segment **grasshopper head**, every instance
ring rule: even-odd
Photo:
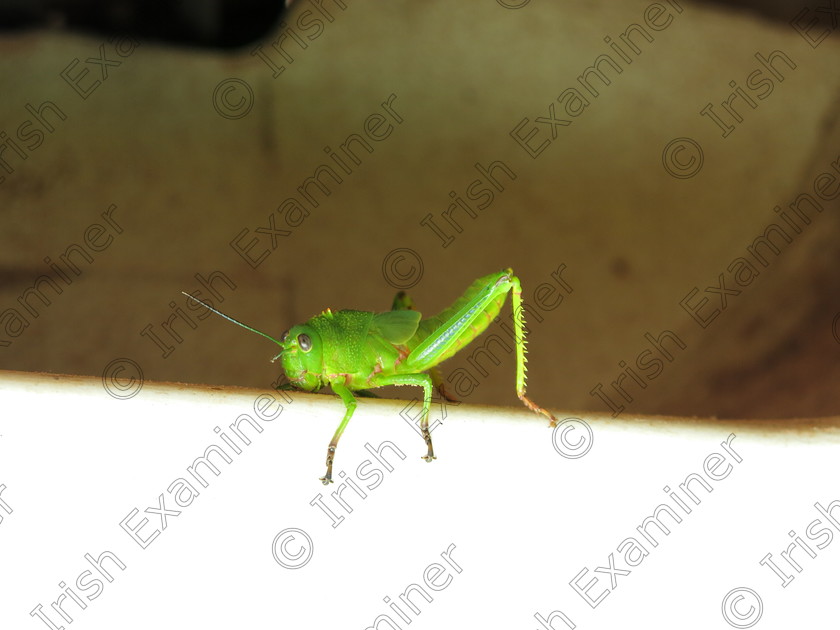
[[[308,391],[314,391],[323,386],[321,377],[323,373],[322,346],[320,335],[312,326],[298,325],[292,328],[284,335],[280,344],[282,348],[281,355],[281,362],[286,375],[292,384],[297,388]]]

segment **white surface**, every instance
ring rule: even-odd
[[[424,463],[422,439],[400,415],[406,402],[363,399],[338,448],[333,486],[320,485],[326,446],[344,410],[339,399],[328,396],[294,395],[274,420],[254,420],[264,429],[244,447],[227,427],[243,413],[255,418],[254,400],[270,393],[251,390],[222,391],[147,383],[130,399],[114,399],[98,380],[0,372],[0,590],[2,628],[45,628],[49,625],[29,615],[39,604],[58,628],[226,627],[370,628],[386,613],[402,628],[409,627],[383,600],[400,605],[412,628],[545,628],[534,617],[560,611],[580,628],[648,627],[728,628],[721,606],[730,590],[749,587],[763,602],[758,628],[805,627],[832,615],[840,543],[840,490],[837,486],[838,430],[826,425],[817,431],[727,423],[593,418],[567,424],[566,446],[542,419],[523,410],[447,405],[447,418],[433,433],[438,461]],[[202,488],[186,471],[210,444],[224,444],[213,429],[218,425],[243,449],[215,475],[206,472],[208,487]],[[803,569],[788,586],[760,561],[768,552],[783,567],[779,554],[791,543],[789,530],[802,537],[816,553],[813,559],[800,549],[793,552]],[[666,536],[649,527],[659,546],[653,546],[635,529],[663,503],[683,517]],[[687,515],[662,488],[676,489],[692,472],[704,477],[714,490],[707,494],[693,481],[700,503]],[[124,571],[105,561],[114,580],[92,588],[85,553],[97,557],[108,550],[125,564]],[[808,538],[806,528],[821,516],[813,504],[835,502],[838,524]],[[189,506],[179,507],[167,488],[177,478],[189,478],[201,492]],[[629,567],[619,547],[629,536],[644,543],[649,553],[637,567]],[[342,510],[329,494],[339,490],[342,470],[367,494],[364,500],[348,488],[343,495],[353,512]],[[365,449],[390,441],[407,456],[386,455],[394,470],[388,471]],[[74,622],[63,620],[50,606],[61,594],[60,581],[72,588],[87,608],[67,599],[62,606]],[[412,583],[423,587],[433,602],[412,595],[421,612],[415,616],[399,598]],[[608,595],[594,608],[570,584],[586,568],[578,584],[597,579],[588,596]],[[160,532],[144,550],[119,524],[137,508],[139,514],[128,521],[145,538]],[[711,480],[703,463],[714,452],[726,457],[717,470],[723,479]],[[165,508],[181,512],[168,517],[165,530],[156,512],[162,494]],[[611,553],[619,573],[612,591],[609,573],[594,571],[608,565]],[[319,496],[342,520],[337,524],[312,502]],[[751,604],[734,592],[735,612],[747,613]],[[741,462],[720,445],[732,434],[730,446]],[[555,613],[551,628],[568,628]],[[393,627],[381,618],[377,629]],[[568,449],[582,439],[578,453]]]

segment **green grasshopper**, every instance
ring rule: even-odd
[[[450,358],[484,331],[501,310],[508,293],[512,291],[516,358],[516,390],[518,398],[531,410],[548,418],[552,427],[556,426],[556,417],[526,397],[524,320],[520,280],[508,269],[477,279],[455,303],[435,316],[423,320],[404,293],[397,294],[392,311],[378,313],[349,310],[332,311],[328,309],[284,333],[280,341],[215,309],[186,293],[188,297],[235,324],[269,339],[281,347],[281,352],[271,360],[280,359],[289,383],[285,388],[314,392],[328,385],[344,401],[345,413],[328,447],[325,476],[319,479],[326,485],[332,482],[332,469],[338,442],[357,406],[353,391],[365,395],[367,390],[390,385],[423,387],[424,401],[419,429],[427,446],[426,462],[435,459],[428,420],[432,399],[432,387],[437,386],[443,396],[447,396],[435,366]]]

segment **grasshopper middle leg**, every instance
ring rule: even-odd
[[[420,423],[420,432],[427,446],[427,454],[422,458],[429,463],[436,458],[434,452],[429,424],[429,415],[431,407],[433,382],[431,377],[427,374],[423,373],[411,374],[392,375],[376,378],[376,387],[388,385],[409,385],[422,387],[424,393],[422,413]]]
[[[444,380],[440,371],[435,367],[430,367],[428,372],[432,379],[434,387],[438,390],[440,396],[450,403],[458,404],[459,400],[446,389]],[[404,291],[400,291],[395,296],[393,301],[391,310],[417,310],[412,298]]]

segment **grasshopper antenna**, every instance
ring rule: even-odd
[[[182,291],[181,293],[195,302],[201,305],[205,308],[231,322],[252,332],[262,336],[274,342],[282,347],[282,343],[269,335],[233,318],[210,306],[204,302],[187,293]],[[282,355],[282,352],[270,360],[273,362]]]

